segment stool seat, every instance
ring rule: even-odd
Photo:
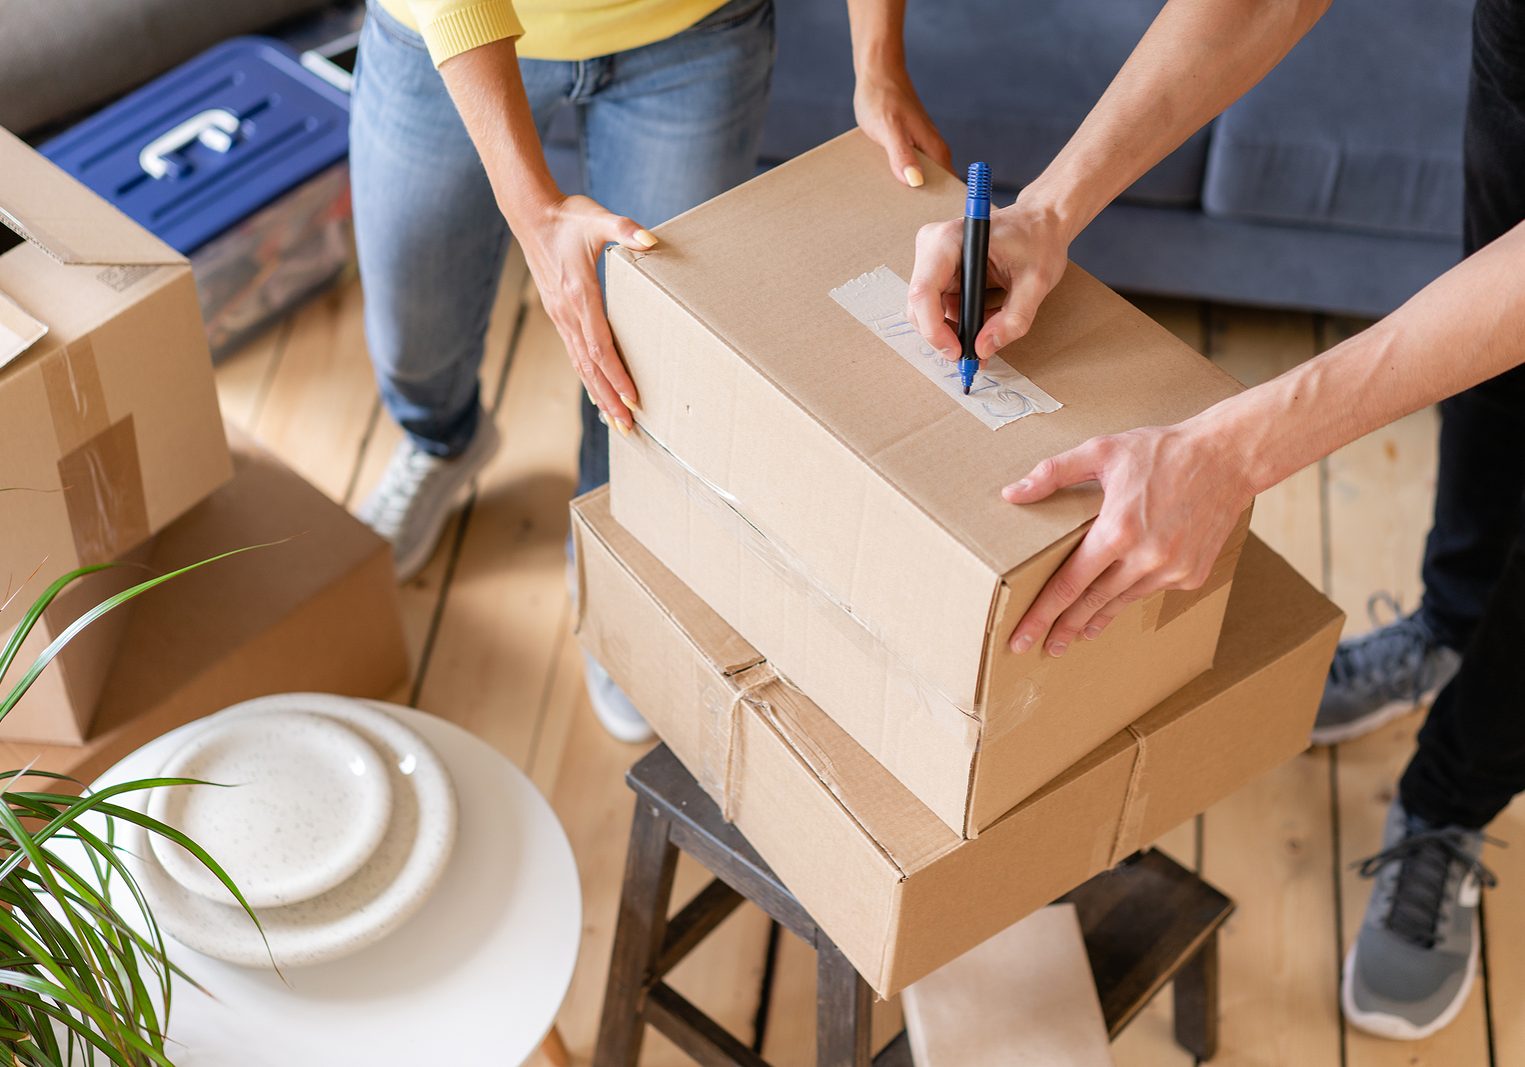
[[[635,1067],[646,1025],[655,1026],[698,1063],[718,1067],[769,1067],[763,1058],[712,1020],[664,981],[665,975],[741,904],[749,901],[815,949],[818,957],[817,1067],[911,1067],[910,1047],[903,1031],[874,1057],[869,1049],[872,990],[800,904],[665,745],[658,745],[626,774],[637,800],[594,1067]],[[1109,1034],[1115,1037],[1169,981],[1175,983],[1175,1029],[1178,1042],[1203,1061],[1212,1057],[1217,1045],[1217,931],[1234,907],[1227,897],[1163,853],[1150,849],[1095,877],[1062,898],[1076,906]],[[716,877],[676,914],[667,918],[678,851],[689,853]]]

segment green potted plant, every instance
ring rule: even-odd
[[[124,795],[155,788],[199,784],[185,779],[141,779],[91,793],[67,777],[28,767],[0,772],[0,1067],[69,1067],[80,1063],[171,1067],[165,1038],[175,982],[190,979],[170,962],[162,934],[114,839],[118,821],[133,823],[182,845],[211,870],[253,917],[253,913],[226,873],[201,846],[173,828],[119,802]],[[103,614],[177,576],[237,553],[231,552],[140,583],[95,606],[66,628],[7,690],[2,687],[25,639],[63,588],[102,566],[78,569],[54,581],[29,608],[0,652],[0,720],[16,706],[33,682],[73,637]],[[52,846],[61,840],[73,841],[74,859],[65,864]],[[119,880],[116,898],[133,901],[126,915],[113,904],[113,880]],[[27,778],[53,786],[53,790],[27,788]]]

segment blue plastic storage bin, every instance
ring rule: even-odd
[[[306,67],[294,51],[271,38],[243,37],[225,41],[125,97],[43,145],[39,151],[192,260],[214,356],[231,349],[271,319],[335,278],[354,257],[347,169],[348,95]]]

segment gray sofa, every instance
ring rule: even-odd
[[[1113,285],[1131,291],[1375,315],[1390,310],[1457,259],[1460,241],[1461,141],[1469,47],[1470,0],[1335,0],[1329,14],[1264,82],[1140,181],[1094,222],[1072,250],[1077,261]],[[1005,197],[1034,176],[1076,128],[1155,15],[1163,0],[909,0],[907,39],[912,74],[960,164],[979,157],[990,162]],[[229,0],[210,5],[183,0],[141,0],[102,7],[94,0],[22,0],[0,6],[0,121],[24,132],[128,87],[224,36],[325,4],[325,0]],[[848,27],[844,0],[778,0],[779,57],[763,148],[765,165],[789,158],[853,125]],[[559,177],[576,186],[571,121],[552,131],[550,150]]]
[[[1259,86],[1147,175],[1095,221],[1071,251],[1076,261],[1114,286],[1130,291],[1370,315],[1383,315],[1456,261],[1460,253],[1462,178],[1461,149],[1469,55],[1471,3],[1466,0],[1335,0],[1327,16]],[[985,158],[1008,196],[1038,173],[1079,124],[1162,4],[1153,0],[911,0],[907,32],[909,64],[924,100],[950,144],[956,164]],[[845,4],[828,0],[778,0],[779,57],[763,151],[768,162],[783,160],[852,125],[850,62]]]

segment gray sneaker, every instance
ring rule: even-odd
[[[1396,798],[1389,809],[1382,851],[1360,863],[1360,874],[1376,879],[1364,920],[1344,965],[1341,1002],[1346,1018],[1357,1028],[1379,1037],[1407,1040],[1425,1038],[1452,1022],[1465,1003],[1478,969],[1479,945],[1477,912],[1482,888],[1494,886],[1496,879],[1479,860],[1484,834],[1452,826],[1437,827],[1406,813]]]
[[[501,438],[491,418],[484,414],[470,444],[460,455],[446,459],[423,452],[406,439],[397,446],[379,482],[357,511],[358,518],[392,545],[398,582],[406,582],[422,570],[431,558],[450,516],[468,495],[471,482],[498,450]]]
[[[1315,745],[1330,745],[1348,741],[1373,731],[1427,702],[1457,673],[1462,656],[1440,642],[1418,611],[1361,636],[1341,642],[1335,652],[1311,737]],[[1397,605],[1388,594],[1376,594],[1368,606],[1375,622],[1377,604],[1385,602],[1396,612]]]
[[[654,732],[628,697],[597,660],[584,651],[585,679],[590,702],[597,718],[607,731],[618,740],[629,743],[646,743],[654,738]]]

